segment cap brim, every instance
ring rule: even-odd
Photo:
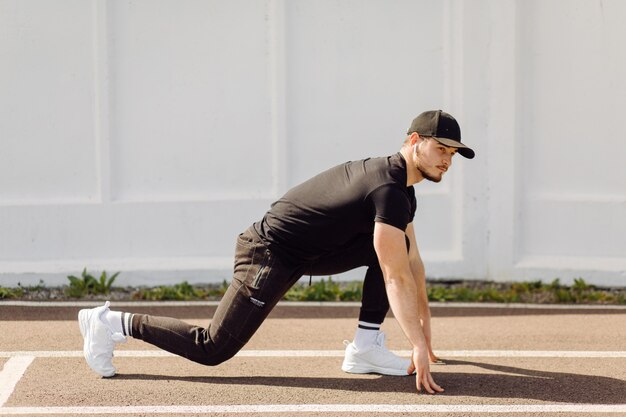
[[[462,156],[468,159],[473,159],[476,153],[470,148],[458,141],[451,139],[445,138],[435,137],[433,138],[442,144],[451,147],[456,148],[458,153]]]

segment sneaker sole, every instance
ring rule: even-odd
[[[390,368],[384,368],[371,366],[367,367],[357,366],[342,365],[342,370],[347,373],[358,374],[372,374],[370,373],[392,376],[409,376],[406,370],[402,370]]]

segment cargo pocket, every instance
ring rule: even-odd
[[[262,288],[264,282],[267,278],[271,269],[271,264],[270,266],[271,258],[271,253],[268,248],[264,252],[263,258],[261,261],[259,269],[253,278],[252,282],[250,284],[252,288],[257,290]]]

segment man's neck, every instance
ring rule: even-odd
[[[400,151],[403,156],[405,160],[406,169],[407,173],[407,187],[411,186],[422,181],[424,178],[421,174],[416,168],[412,157],[413,155],[410,147],[404,146]]]

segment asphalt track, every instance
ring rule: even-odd
[[[435,395],[417,394],[414,377],[392,377],[376,375],[349,375],[341,371],[343,340],[353,337],[357,305],[280,305],[239,355],[218,367],[205,367],[168,354],[135,339],[119,346],[114,362],[119,374],[111,379],[100,378],[89,369],[82,358],[82,341],[75,318],[82,305],[50,304],[40,305],[0,302],[0,415],[197,415],[206,414],[228,416],[370,416],[374,415],[457,416],[626,416],[626,308],[501,307],[433,306],[434,349],[446,362],[430,366],[436,381],[446,389],[445,393]],[[122,309],[175,316],[200,325],[207,325],[214,306],[205,302],[180,305],[124,305]],[[406,355],[408,346],[394,318],[388,318],[383,325],[389,347]]]

